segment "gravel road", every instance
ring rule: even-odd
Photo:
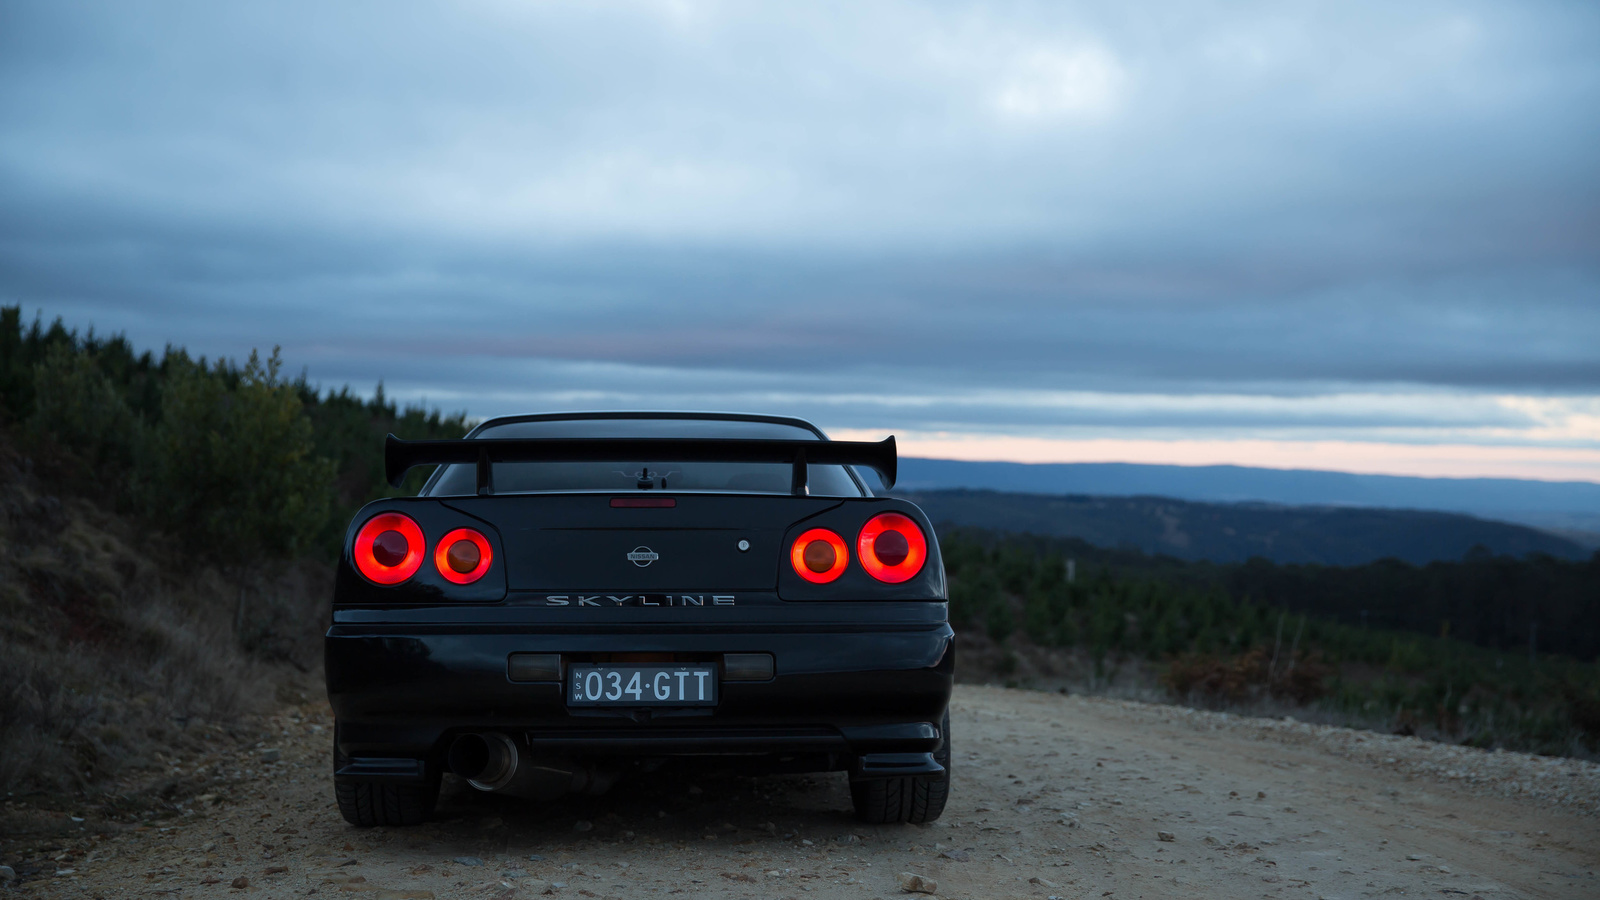
[[[182,816],[134,828],[66,819],[36,822],[31,834],[10,834],[2,861],[20,872],[10,890],[35,897],[322,897],[378,900],[413,898],[617,897],[842,898],[903,897],[900,873],[920,875],[947,898],[1327,897],[1600,898],[1600,765],[1470,750],[1385,735],[1085,697],[962,685],[954,699],[955,787],[943,820],[930,826],[872,827],[853,822],[843,775],[753,779],[730,775],[662,776],[648,783],[623,782],[606,797],[535,806],[455,789],[449,780],[437,820],[419,828],[358,830],[343,823],[332,803],[328,766],[331,723],[323,703],[286,708],[268,723],[275,737],[247,753],[182,761],[175,772],[199,786]]]

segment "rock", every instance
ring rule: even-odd
[[[540,862],[544,861],[544,857],[540,855],[536,854],[531,854],[526,858],[530,861],[536,862]]]
[[[1166,842],[1175,842],[1176,838],[1174,833],[1167,831],[1158,831],[1157,836],[1159,841]]]
[[[1058,886],[1056,884],[1040,877],[1035,876],[1028,879],[1028,883],[1042,886],[1048,888],[1054,888]]]
[[[573,826],[573,830],[579,832],[586,832],[591,831],[594,827],[592,823],[586,820],[577,820]]]
[[[16,874],[13,868],[9,866],[0,866],[0,883],[9,882],[16,879]]]
[[[208,874],[201,881],[202,884],[217,884],[221,882],[221,879],[214,874]]]
[[[957,861],[965,862],[969,860],[969,855],[966,851],[958,849],[948,849],[939,854],[941,857]]]
[[[1407,856],[1407,860],[1412,861],[1421,861],[1425,858],[1419,854],[1410,854]]]
[[[909,893],[923,893],[932,894],[937,892],[937,882],[933,879],[912,872],[902,872],[897,875],[897,883],[901,891]]]
[[[287,873],[290,869],[286,866],[279,865],[267,867],[264,871],[263,875],[271,875]]]
[[[367,894],[368,900],[434,900],[435,895],[432,891],[421,889],[378,889]]]
[[[278,762],[281,758],[281,750],[276,748],[268,748],[260,751],[259,756],[261,761],[265,763]]]
[[[474,867],[480,867],[485,864],[481,858],[466,856],[452,858],[454,862],[463,866]]]
[[[248,878],[244,876],[240,876],[231,881],[231,887],[235,889],[243,889],[248,888],[250,883]]]

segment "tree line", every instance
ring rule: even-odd
[[[24,323],[19,306],[0,307],[0,427],[43,480],[146,523],[214,562],[229,565],[265,559],[333,555],[353,510],[375,497],[415,492],[428,471],[414,470],[404,488],[392,490],[383,479],[382,437],[391,432],[408,439],[458,438],[471,426],[464,415],[393,403],[380,386],[370,400],[345,387],[324,392],[302,374],[287,378],[277,349],[265,358],[254,352],[243,362],[192,356],[182,348],[137,352],[123,335],[104,337],[67,328],[62,321]]]
[[[956,568],[975,547],[998,553],[996,564],[1014,583],[1022,570],[1052,572],[1073,558],[1083,571],[1101,571],[1136,580],[1165,584],[1194,594],[1246,601],[1267,610],[1283,610],[1357,628],[1395,630],[1452,638],[1499,650],[1560,653],[1588,661],[1600,656],[1600,552],[1585,560],[1568,560],[1541,554],[1512,557],[1475,549],[1462,559],[1417,565],[1390,558],[1355,566],[1274,563],[1261,557],[1238,563],[1190,561],[1132,550],[1096,547],[1076,538],[1007,535],[978,529],[942,527],[941,538],[955,538],[955,549],[945,552]]]

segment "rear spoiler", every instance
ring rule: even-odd
[[[886,488],[894,486],[897,472],[897,450],[893,435],[879,442],[673,438],[605,438],[495,439],[404,441],[389,433],[385,443],[385,475],[390,486],[399,487],[410,469],[418,465],[475,464],[478,495],[493,494],[492,464],[514,462],[561,462],[604,461],[788,463],[792,465],[791,492],[796,495],[807,495],[807,464],[867,466],[879,475]]]

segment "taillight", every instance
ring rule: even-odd
[[[841,537],[829,529],[813,528],[800,535],[791,547],[791,562],[794,569],[803,579],[813,583],[827,583],[836,580],[844,571],[848,564],[848,548]]]
[[[437,544],[434,555],[435,565],[442,577],[456,584],[468,584],[479,580],[489,569],[493,556],[492,547],[486,537],[477,531],[469,528],[458,528],[446,534]]]
[[[393,512],[385,512],[373,517],[362,526],[355,539],[353,553],[356,566],[363,576],[376,583],[384,585],[398,584],[412,577],[420,568],[425,550],[424,535],[417,523],[408,516]]]
[[[889,583],[900,583],[908,580],[919,573],[927,557],[926,540],[921,530],[913,520],[899,513],[883,513],[872,518],[862,529],[857,539],[857,555],[864,569],[877,580]]]

